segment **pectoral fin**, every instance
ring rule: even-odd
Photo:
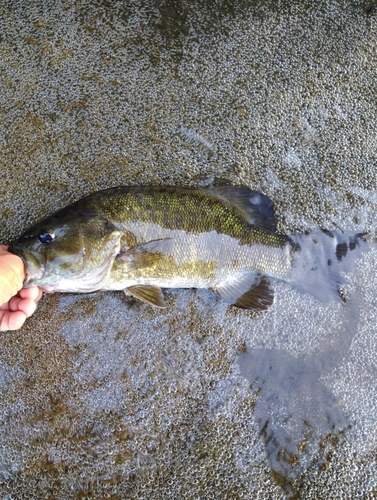
[[[154,264],[161,258],[167,255],[171,252],[172,243],[172,239],[168,238],[163,239],[154,240],[138,245],[118,254],[116,257],[116,261],[121,264],[127,264],[128,267],[137,269],[149,267]]]
[[[149,304],[157,307],[162,308],[166,307],[162,291],[159,287],[151,285],[135,285],[127,288],[123,291],[127,294],[125,295],[130,295],[140,300]]]

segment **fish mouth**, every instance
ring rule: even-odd
[[[27,288],[39,285],[36,282],[42,279],[45,273],[45,268],[37,258],[33,254],[17,243],[13,243],[8,247],[8,251],[20,257],[24,264],[25,268],[25,274],[26,276],[23,285],[24,288]]]

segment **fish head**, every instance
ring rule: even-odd
[[[38,286],[46,292],[64,291],[77,292],[87,292],[97,290],[108,273],[119,250],[121,233],[112,223],[102,216],[94,213],[90,213],[62,210],[31,227],[16,241],[9,247],[9,251],[19,256],[23,261],[25,265],[26,278],[24,282],[24,287]]]

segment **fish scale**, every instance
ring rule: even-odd
[[[11,246],[10,250],[22,258],[26,267],[25,286],[38,286],[46,292],[86,292],[98,290],[121,290],[157,307],[165,307],[161,288],[177,287],[188,288],[208,288],[230,303],[239,307],[260,310],[266,310],[273,302],[272,280],[282,280],[323,300],[339,300],[338,287],[344,282],[342,271],[349,270],[359,254],[365,239],[362,233],[334,231],[318,231],[312,234],[283,235],[276,232],[276,222],[272,201],[262,194],[247,188],[228,186],[200,188],[135,186],[122,186],[93,193],[64,208],[32,227]]]

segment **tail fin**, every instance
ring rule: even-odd
[[[292,278],[292,285],[297,286],[300,290],[311,294],[323,302],[341,300],[338,287],[347,282],[342,274],[352,270],[357,259],[361,254],[366,244],[366,234],[352,231],[331,231],[323,230],[308,234],[299,233],[289,237],[296,248],[293,255]]]

